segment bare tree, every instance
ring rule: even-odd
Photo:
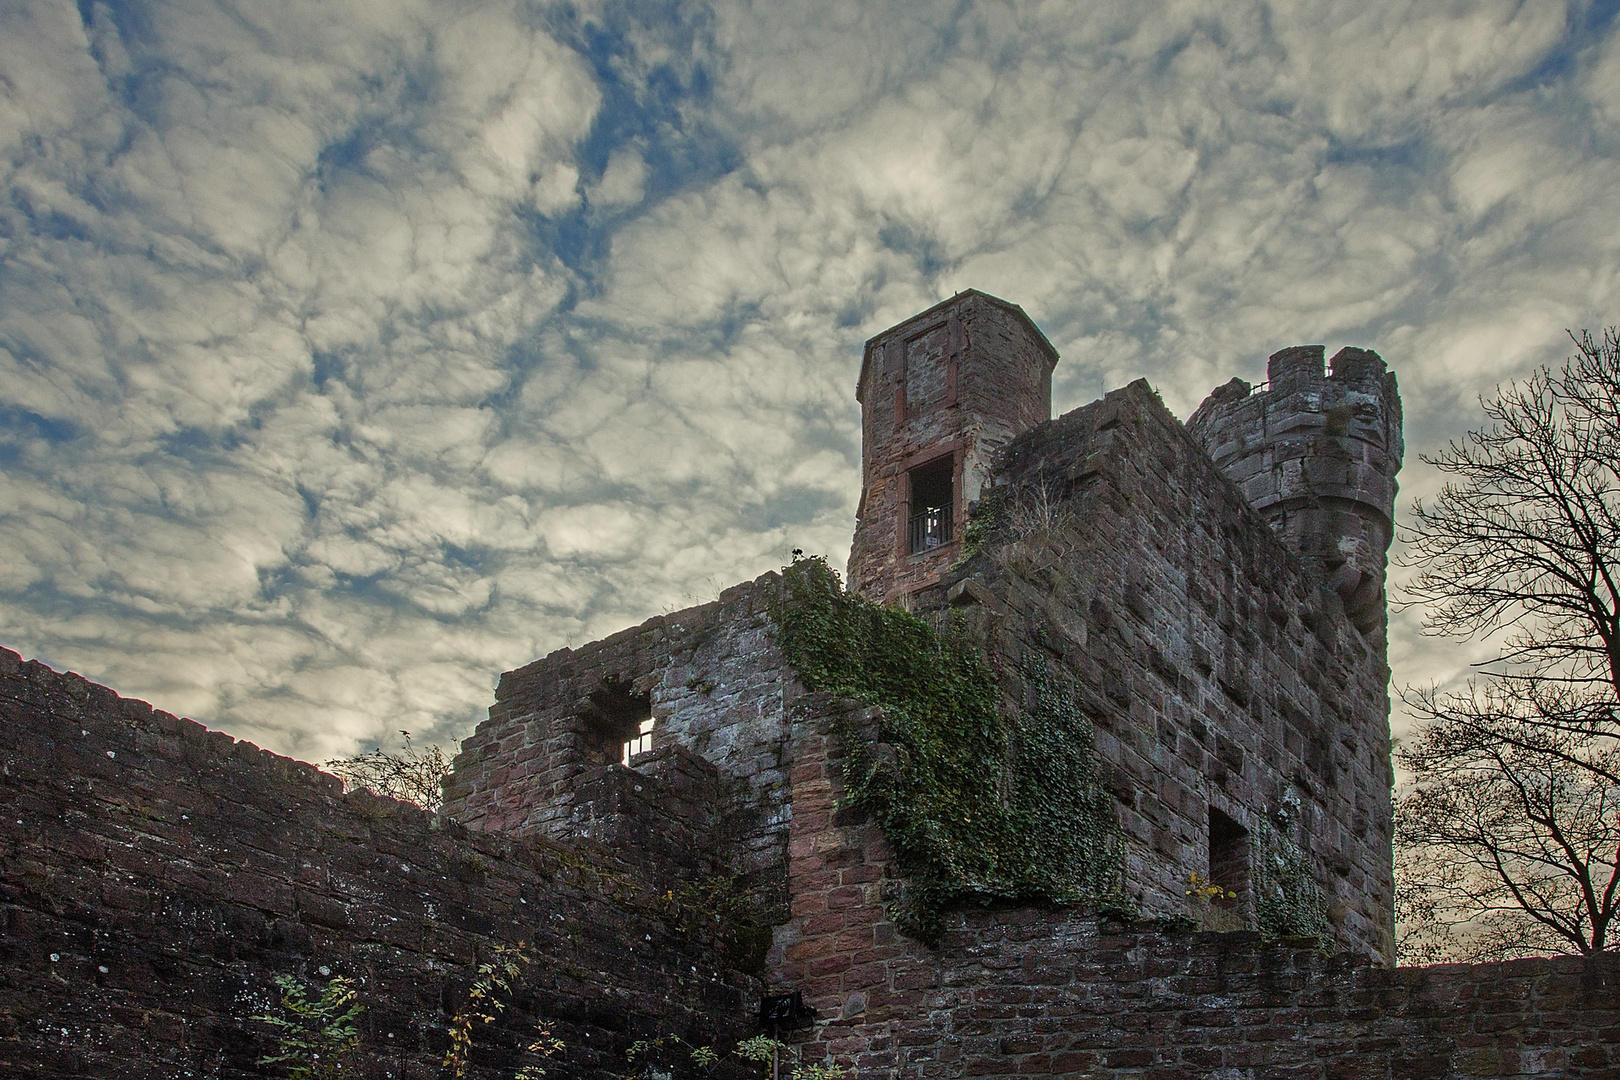
[[[352,758],[328,760],[323,767],[343,779],[348,790],[363,789],[379,795],[412,803],[434,813],[442,803],[442,782],[450,770],[450,761],[436,744],[421,748],[412,746],[411,733],[401,730],[405,747],[398,753],[387,753],[378,748]]]
[[[1557,371],[1543,370],[1481,402],[1491,423],[1427,459],[1449,478],[1432,507],[1415,504],[1404,561],[1419,571],[1402,592],[1406,604],[1425,604],[1424,629],[1430,634],[1499,641],[1498,652],[1461,693],[1409,689],[1403,696],[1422,724],[1419,735],[1397,755],[1414,780],[1397,802],[1396,837],[1404,959],[1495,958],[1549,952],[1589,953],[1614,947],[1620,853],[1620,339],[1612,328],[1599,339],[1572,335],[1578,353]]]

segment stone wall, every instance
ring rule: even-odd
[[[1211,823],[1228,822],[1246,831],[1252,880],[1222,882],[1242,890],[1266,890],[1264,849],[1297,853],[1325,895],[1326,913],[1340,946],[1393,960],[1390,783],[1387,678],[1382,652],[1352,627],[1335,596],[1317,585],[1143,381],[1020,436],[998,473],[983,548],[916,601],[919,610],[967,622],[985,642],[1013,705],[1032,692],[1017,676],[1021,656],[1040,655],[1062,676],[1095,728],[1095,750],[1129,845],[1128,892],[1148,915],[1183,914],[1190,874],[1212,869]],[[1251,921],[1262,898],[1249,891],[1244,903]]]
[[[470,831],[397,802],[343,791],[335,778],[316,770],[0,650],[0,1042],[0,1074],[10,1079],[264,1077],[254,1060],[273,1049],[265,1025],[247,1019],[271,1006],[278,973],[319,981],[329,972],[358,980],[363,1046],[352,1075],[375,1079],[440,1077],[448,1022],[493,943],[528,943],[539,958],[512,1014],[477,1032],[476,1078],[511,1078],[518,1041],[538,1017],[551,1020],[568,1048],[545,1063],[551,1077],[623,1075],[628,1042],[674,1032],[700,1043],[751,1035],[760,997],[757,979],[727,967],[730,942],[672,911],[665,894],[680,882],[659,879],[588,844],[569,847]],[[638,814],[632,803],[619,815],[621,824]],[[663,829],[662,807],[649,818]]]
[[[1210,395],[1188,421],[1187,428],[1289,548],[1340,597],[1350,618],[1362,632],[1381,642],[1386,614],[1384,583],[1387,550],[1393,537],[1393,514],[1403,453],[1402,410],[1395,379],[1376,352],[1345,347],[1331,360],[1331,373],[1324,371],[1324,347],[1299,346],[1279,351],[1269,359],[1267,389],[1252,394],[1248,384],[1236,378]]]
[[[469,831],[384,799],[341,794],[334,778],[0,651],[0,808],[7,826],[0,852],[0,1076],[28,1078],[264,1077],[253,1061],[271,1048],[264,1027],[244,1019],[270,1006],[274,974],[353,976],[367,1005],[356,1077],[440,1078],[445,1025],[492,942],[531,942],[540,960],[511,1017],[480,1031],[474,1080],[512,1076],[517,1041],[534,1018],[552,1019],[568,1050],[544,1063],[552,1077],[625,1075],[628,1040],[672,1033],[723,1048],[752,1032],[762,986],[721,962],[725,942],[684,932],[643,869],[584,843],[571,847]],[[772,989],[799,989],[818,1016],[786,1037],[808,1061],[839,1061],[860,1080],[1050,1075],[1135,1080],[1420,1080],[1472,1077],[1620,1077],[1620,956],[1391,970],[1348,956],[1326,959],[1311,940],[1265,944],[1254,933],[1203,934],[1152,924],[1125,925],[1057,909],[974,907],[950,912],[937,950],[899,936],[886,912],[897,885],[882,832],[837,803],[841,772],[830,719],[864,707],[816,693],[792,702],[793,815],[788,846],[794,907],[770,963]],[[619,768],[618,827],[638,819],[636,781],[697,784],[680,797],[700,801],[707,772],[673,747],[650,754],[667,779]],[[734,1080],[753,1074],[731,1061],[718,1074]],[[656,833],[668,819],[651,814],[638,827]]]
[[[785,919],[786,823],[789,816],[788,705],[801,690],[769,634],[768,606],[779,578],[773,573],[725,591],[716,602],[661,616],[579,649],[563,649],[501,677],[489,716],[463,744],[445,788],[445,813],[472,829],[557,839],[585,838],[614,843],[627,858],[639,858],[654,845],[659,859],[673,858],[690,873],[738,874],[770,923]],[[641,701],[653,721],[653,752],[635,758],[628,769],[617,762],[626,729],[613,731],[601,705],[605,690]],[[623,818],[621,807],[637,802],[666,809],[680,824],[685,837],[672,844]]]
[[[796,813],[790,843],[793,916],[772,982],[800,990],[817,1017],[791,1037],[806,1060],[852,1063],[858,1077],[924,1078],[1064,1076],[1114,1080],[1447,1080],[1465,1077],[1620,1078],[1620,954],[1391,970],[1350,952],[1327,958],[1314,939],[1266,943],[1255,932],[1201,933],[1165,924],[1111,922],[1077,911],[972,906],[949,913],[940,947],[930,950],[899,934],[887,912],[899,885],[882,831],[836,803],[842,788],[838,745],[824,734],[833,716],[870,711],[820,694],[797,701],[794,784]]]

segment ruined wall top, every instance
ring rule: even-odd
[[[1189,430],[1289,548],[1339,596],[1357,629],[1381,641],[1385,623],[1384,581],[1387,550],[1393,535],[1393,513],[1403,452],[1401,405],[1395,378],[1376,351],[1344,347],[1324,370],[1324,347],[1313,345],[1282,349],[1269,358],[1267,387],[1257,392],[1237,378],[1214,391],[1186,422]]]

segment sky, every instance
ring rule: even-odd
[[[1439,482],[1418,458],[1481,421],[1478,395],[1572,352],[1564,331],[1620,323],[1620,1],[1088,2],[541,2],[8,0],[0,25],[0,644],[280,752],[313,761],[397,743],[397,730],[447,745],[471,732],[501,671],[695,602],[784,563],[795,546],[844,563],[859,492],[859,416],[853,393],[863,340],[960,289],[975,287],[1022,305],[1062,354],[1053,389],[1058,413],[1145,376],[1181,418],[1228,377],[1262,380],[1266,355],[1300,342],[1376,348],[1399,374],[1409,447],[1400,513]],[[1398,612],[1391,631],[1394,684],[1455,681],[1479,649],[1420,637],[1417,612]]]

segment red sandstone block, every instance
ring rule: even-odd
[[[838,887],[838,875],[836,871],[827,870],[813,873],[807,873],[793,878],[794,888],[812,891],[829,891]]]
[[[843,913],[836,911],[831,911],[806,918],[802,925],[802,931],[807,937],[832,934],[842,931],[846,925]],[[834,943],[834,947],[840,951],[848,951],[861,945],[845,947],[840,936]]]
[[[1104,1066],[1111,1069],[1128,1068],[1140,1068],[1152,1065],[1154,1060],[1154,1053],[1149,1049],[1121,1048],[1106,1051],[1103,1062]]]
[[[885,962],[904,956],[907,950],[897,946],[887,945],[860,950],[852,955],[852,960],[857,964]]]
[[[918,967],[907,970],[898,970],[893,973],[891,985],[897,990],[920,990],[932,988],[938,984],[938,974],[934,969]]]
[[[791,905],[791,912],[794,917],[804,917],[818,914],[827,910],[826,898],[824,893],[803,893],[793,895]]]
[[[841,871],[841,883],[846,885],[867,883],[881,880],[885,877],[884,867],[867,864],[861,864]]]
[[[803,835],[823,833],[832,828],[833,814],[832,809],[810,810],[801,813],[796,805],[792,827],[793,831],[797,834]]]
[[[845,909],[846,924],[851,927],[860,925],[873,927],[874,941],[881,939],[877,936],[879,924],[893,925],[886,924],[887,912],[883,907],[875,905],[868,905]]]
[[[812,978],[820,978],[840,974],[849,969],[852,965],[850,958],[846,956],[824,956],[809,963],[806,968]]]
[[[867,928],[850,928],[837,935],[835,940],[839,951],[853,954],[869,948],[873,943],[873,935],[871,929]]]
[[[857,964],[853,964],[843,975],[843,985],[846,990],[858,990],[882,985],[888,981],[888,971],[887,966],[879,963]]]
[[[811,939],[789,943],[786,949],[786,958],[791,963],[807,963],[816,959],[833,955],[836,951],[834,939],[830,937],[817,937]]]
[[[1053,1055],[1051,1071],[1057,1075],[1070,1076],[1078,1074],[1089,1074],[1095,1065],[1096,1055],[1089,1052],[1070,1052]]]
[[[828,907],[847,907],[864,904],[866,900],[866,889],[862,886],[852,886],[839,887],[830,889],[827,894]]]
[[[789,877],[791,881],[799,882],[809,875],[825,869],[826,858],[823,854],[812,851],[791,861],[789,869]]]
[[[1325,1080],[1384,1080],[1388,1075],[1387,1056],[1382,1054],[1351,1053],[1332,1057],[1326,1063]]]
[[[790,775],[790,781],[793,787],[795,799],[812,792],[828,790],[825,764],[819,760],[802,758],[795,763]]]
[[[1585,1069],[1610,1064],[1610,1055],[1604,1046],[1593,1044],[1577,1050],[1570,1054],[1569,1061],[1573,1066]]]

